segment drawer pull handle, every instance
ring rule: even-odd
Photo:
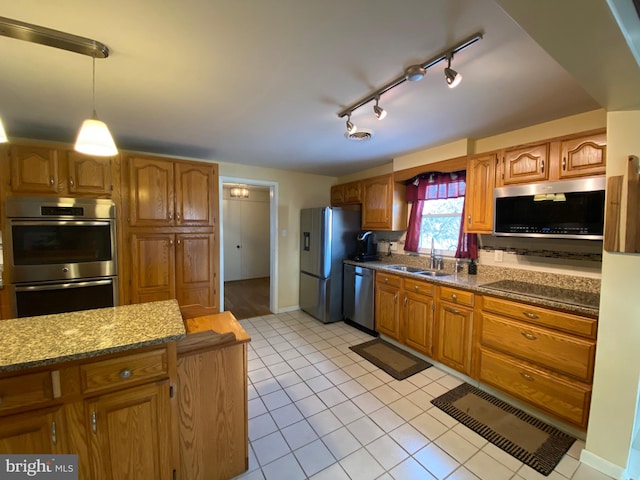
[[[55,183],[55,180],[53,176],[50,176],[49,183],[52,187]]]
[[[520,376],[524,379],[528,381],[533,381],[535,380],[534,377],[524,372],[520,372]]]
[[[526,332],[521,332],[521,335],[525,338],[529,340],[537,340],[537,337],[534,335],[530,333]]]
[[[128,369],[125,369],[121,371],[119,375],[121,379],[127,379],[131,377],[132,375],[132,371]]]
[[[419,286],[417,285],[414,286],[414,291],[419,291]]]
[[[446,307],[445,306],[445,310],[456,315],[460,314],[461,312],[459,310]]]
[[[408,299],[405,295],[404,299],[404,303],[403,301],[405,307],[406,307],[408,302]]]
[[[53,445],[57,445],[56,425],[55,421],[52,421],[51,426],[51,440]]]
[[[394,304],[397,304],[397,299],[398,295],[396,294],[394,294]]]
[[[522,311],[523,315],[530,319],[538,319],[538,316],[535,314],[526,311]]]
[[[96,434],[97,434],[97,415],[95,409],[91,414],[91,428],[93,433]]]

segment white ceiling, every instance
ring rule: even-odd
[[[393,157],[462,138],[479,138],[598,108],[640,107],[636,92],[640,73],[637,63],[624,64],[631,54],[604,0],[537,0],[531,3],[514,0],[191,0],[176,1],[140,0],[81,1],[0,0],[0,15],[95,39],[106,44],[112,52],[108,59],[96,60],[96,99],[98,116],[108,124],[119,148],[338,176],[389,162]],[[0,113],[9,136],[73,142],[80,123],[91,114],[91,57],[0,36]],[[401,85],[383,96],[380,103],[389,113],[385,121],[376,121],[370,104],[354,112],[352,119],[359,127],[374,130],[373,140],[355,143],[344,138],[345,120],[337,118],[337,112],[400,74],[409,65],[426,60],[480,30],[485,38],[455,56],[453,66],[465,79],[455,91],[445,87],[442,64],[433,67],[422,81]],[[623,66],[625,79],[606,73],[599,61]],[[503,7],[520,22],[521,26],[503,11]]]

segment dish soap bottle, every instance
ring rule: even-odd
[[[477,273],[477,264],[475,263],[475,259],[471,259],[468,265],[468,274],[471,275],[476,275]]]

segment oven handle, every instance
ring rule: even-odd
[[[83,287],[88,287],[104,285],[109,285],[113,284],[113,279],[106,279],[102,280],[88,281],[62,283],[42,285],[22,286],[15,286],[15,292],[26,291],[36,291],[55,290],[59,290],[68,288]]]
[[[113,222],[108,220],[104,221],[95,221],[73,220],[29,220],[17,219],[9,219],[11,224],[11,225],[28,226],[41,226],[45,225],[64,226],[68,225],[75,226],[108,226]]]

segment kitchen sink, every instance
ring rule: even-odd
[[[387,268],[395,270],[400,271],[411,273],[421,273],[426,270],[422,268],[403,265],[390,265],[385,268]]]
[[[451,275],[452,274],[443,271],[437,270],[423,270],[415,273],[422,275],[436,277]]]
[[[426,269],[422,268],[403,265],[390,265],[385,268],[410,273],[414,273],[422,275],[434,277],[445,276],[450,275],[450,274],[440,270],[436,270]]]

